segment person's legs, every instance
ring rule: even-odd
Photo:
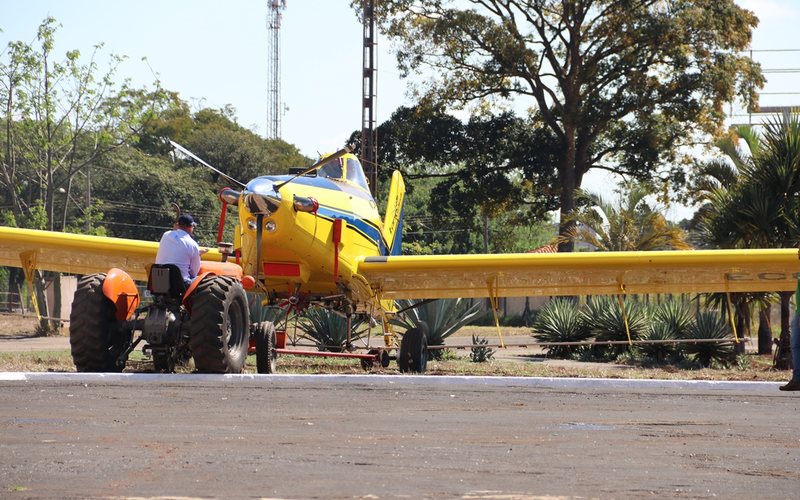
[[[790,343],[793,366],[793,380],[800,380],[800,314],[795,313],[792,321]]]
[[[781,390],[788,391],[800,391],[800,314],[795,313],[791,323],[790,342],[791,354],[793,366],[792,379],[786,384],[780,387]]]

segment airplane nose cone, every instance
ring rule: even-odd
[[[244,201],[247,208],[253,215],[269,215],[275,212],[279,208],[282,198],[279,192],[275,188],[273,181],[266,179],[256,179],[248,185],[247,191],[244,196]]]

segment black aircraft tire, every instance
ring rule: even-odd
[[[71,352],[77,372],[121,372],[125,366],[117,366],[116,361],[120,354],[127,346],[123,335],[115,331],[115,306],[102,292],[103,283],[106,277],[105,273],[86,275],[79,281],[72,304],[69,327]]]
[[[228,276],[209,276],[200,283],[192,296],[189,344],[197,371],[204,373],[241,373],[245,366],[249,337],[249,311],[244,290],[239,282]]]
[[[427,325],[422,323],[418,326],[407,330],[402,339],[397,361],[401,372],[422,373],[426,372],[428,352],[427,346]]]
[[[277,366],[277,350],[276,345],[277,341],[275,328],[273,323],[268,321],[258,322],[253,333],[255,337],[256,353],[256,365],[258,374],[271,374],[276,372]]]
[[[153,352],[153,359],[154,371],[161,373],[171,373],[175,371],[175,363],[174,359],[171,355],[171,350],[162,350],[164,351]]]

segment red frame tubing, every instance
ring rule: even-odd
[[[224,200],[220,200],[222,201],[222,208],[221,213],[218,230],[217,239],[216,241],[218,245],[222,240],[223,233],[226,216],[227,206],[228,203]]]

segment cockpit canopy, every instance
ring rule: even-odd
[[[326,178],[337,181],[347,181],[369,191],[369,189],[362,167],[358,159],[350,153],[326,163],[317,170],[317,176]]]

